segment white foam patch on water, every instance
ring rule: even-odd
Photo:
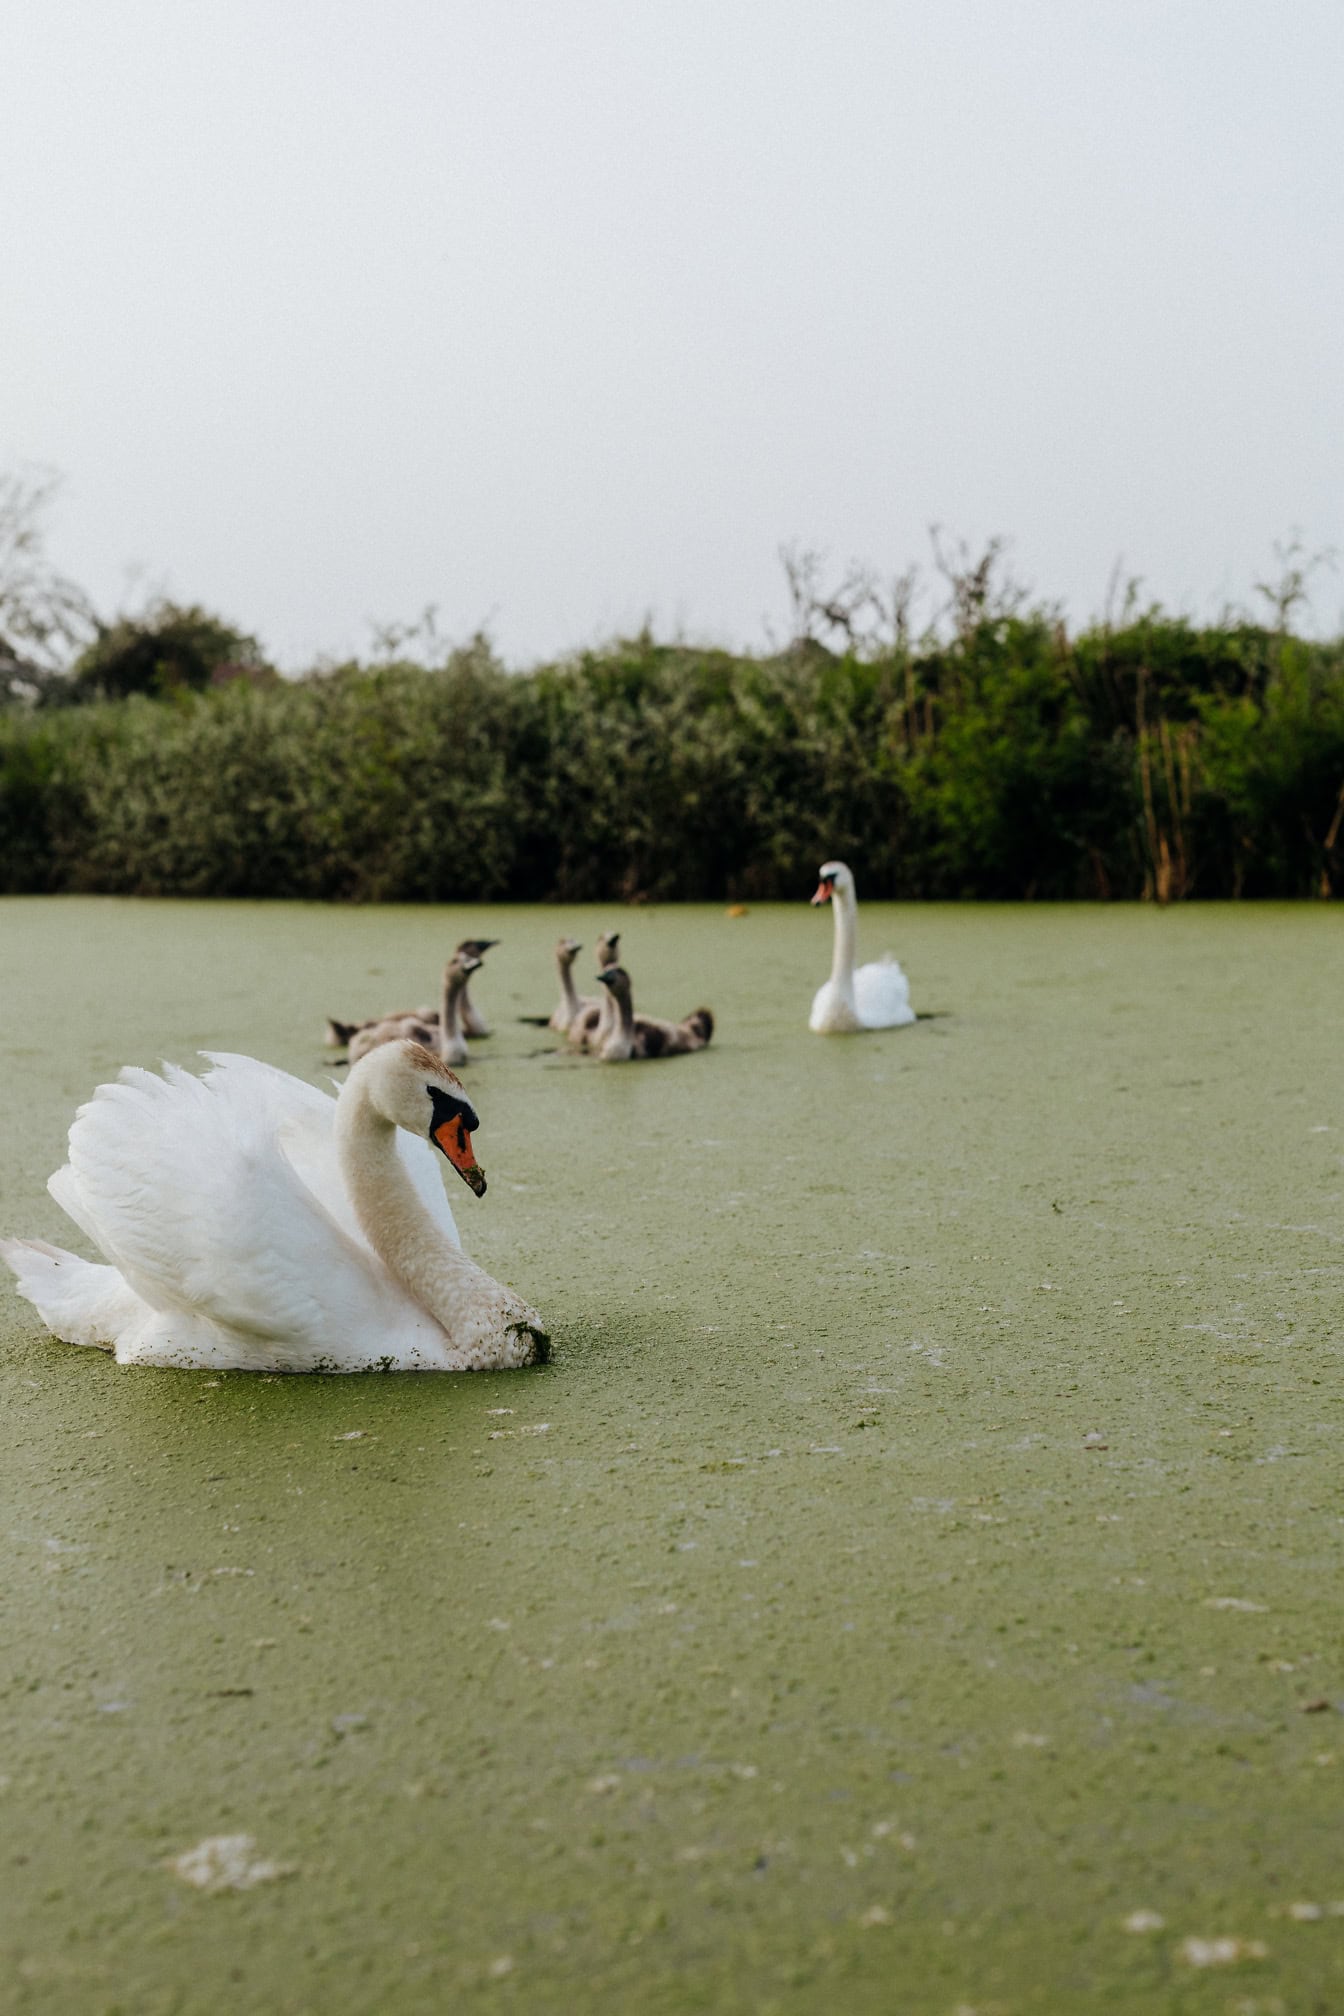
[[[255,1838],[246,1834],[207,1837],[169,1862],[166,1866],[183,1881],[195,1888],[208,1892],[245,1890],[296,1873],[295,1866],[257,1857]]]
[[[1180,1958],[1193,1968],[1234,1964],[1245,1961],[1262,1959],[1267,1956],[1267,1948],[1261,1940],[1227,1936],[1211,1938],[1188,1937],[1184,1940],[1179,1949]]]

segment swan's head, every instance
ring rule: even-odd
[[[445,979],[450,980],[460,977],[463,983],[476,971],[480,969],[483,962],[479,955],[468,952],[460,946],[454,953],[445,966]]]
[[[461,1081],[431,1050],[414,1040],[400,1039],[371,1050],[353,1069],[346,1089],[361,1084],[374,1106],[388,1121],[426,1139],[438,1148],[478,1196],[486,1190],[486,1177],[476,1160],[470,1137],[479,1125],[479,1117]]]
[[[629,976],[624,968],[617,964],[611,964],[600,971],[595,977],[618,999],[630,997],[631,985]]]
[[[599,969],[604,969],[618,964],[620,931],[609,931],[599,936],[596,945],[596,958]]]
[[[819,873],[819,885],[811,900],[813,907],[829,903],[837,889],[844,893],[854,889],[853,877],[848,867],[843,862],[831,861],[822,864]]]
[[[472,958],[479,964],[486,951],[498,945],[502,941],[490,940],[465,940],[456,947],[456,953]]]
[[[582,948],[582,943],[570,937],[562,936],[557,942],[556,951],[557,957],[565,967],[571,966],[578,953]]]

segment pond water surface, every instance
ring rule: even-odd
[[[862,908],[862,950],[898,952],[925,1020],[883,1036],[812,1038],[806,1010],[829,964],[829,919],[808,910],[335,909],[62,899],[2,903],[3,1229],[83,1244],[43,1190],[77,1102],[120,1065],[236,1048],[323,1083],[322,1018],[433,998],[440,960],[459,936],[499,936],[476,992],[497,1030],[467,1065],[489,1193],[451,1192],[466,1248],[550,1319],[554,1363],[517,1375],[292,1380],[128,1370],[48,1339],[28,1305],[0,1291],[5,1437],[0,2006],[37,2011],[214,2012],[835,2010],[933,2016],[1344,2008],[1344,1663],[1338,1595],[1344,1512],[1344,934],[1338,909]],[[550,1010],[552,941],[619,922],[639,1004],[664,1013],[712,1005],[719,1028],[703,1055],[628,1068],[563,1057],[523,1016]],[[207,1837],[243,1835],[262,1878],[238,1893],[196,1890],[168,1865]]]

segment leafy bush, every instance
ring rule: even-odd
[[[1052,613],[987,593],[962,599],[950,636],[853,641],[838,655],[811,634],[769,657],[661,645],[646,634],[528,674],[509,675],[481,640],[436,664],[351,665],[297,682],[204,683],[203,659],[133,658],[152,690],[72,708],[0,714],[0,883],[4,888],[384,900],[793,897],[828,854],[851,858],[871,896],[1100,897],[1330,894],[1344,888],[1344,643],[1314,644],[1243,622],[1200,629],[1158,613],[1070,638]],[[201,653],[251,643],[195,611],[175,611],[158,642],[194,635]]]
[[[98,623],[95,639],[76,657],[71,674],[76,691],[103,698],[125,698],[135,695],[164,696],[181,690],[198,691],[238,676],[260,684],[277,677],[265,664],[258,641],[200,608],[160,600],[140,617],[123,616],[108,624]]]

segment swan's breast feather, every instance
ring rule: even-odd
[[[809,1027],[815,1033],[853,1033],[863,1026],[846,991],[833,980],[828,980],[817,990],[809,1017]]]

